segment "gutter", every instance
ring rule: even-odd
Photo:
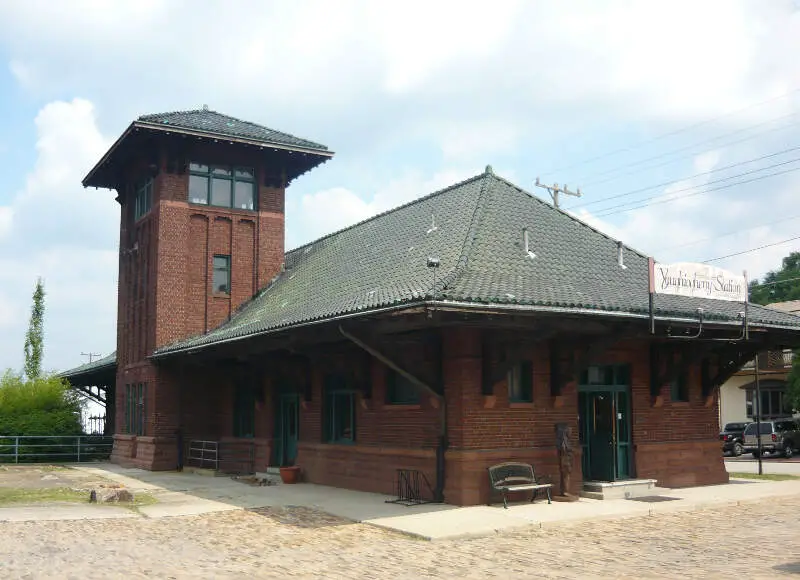
[[[453,311],[468,310],[483,310],[489,313],[510,311],[535,312],[558,314],[570,314],[633,319],[649,319],[649,313],[637,313],[569,307],[511,304],[489,304],[453,301],[429,301],[425,304],[437,310],[449,310]],[[661,315],[657,315],[655,319],[664,322],[697,323],[697,318],[674,317]],[[760,322],[751,324],[752,326],[764,328],[772,328],[800,332],[800,327],[790,327]],[[741,327],[741,321],[710,320],[704,319],[704,325],[732,326]]]
[[[649,320],[649,313],[633,313],[620,311],[600,310],[570,307],[510,304],[490,304],[441,300],[422,300],[377,309],[357,311],[325,318],[317,319],[236,336],[225,339],[153,354],[148,359],[155,360],[183,353],[190,353],[198,352],[208,347],[220,345],[297,328],[301,328],[376,314],[380,314],[422,307],[447,311],[483,311],[487,313],[527,312],[534,313],[563,314],[612,318],[622,318],[634,320]],[[654,318],[661,322],[684,323],[690,324],[697,323],[697,319],[693,318],[658,315]],[[800,332],[800,327],[795,328],[766,323],[751,323],[752,328],[771,328],[793,332]],[[705,320],[704,325],[711,326],[740,327],[742,322],[736,321]]]
[[[307,327],[325,323],[351,319],[368,315],[399,311],[424,305],[424,302],[416,302],[364,311],[359,311],[338,315],[331,317],[317,319],[255,332],[232,337],[191,347],[183,347],[176,349],[150,355],[150,359],[155,360],[182,353],[192,354],[208,347],[231,343],[259,336],[272,334],[291,329]]]

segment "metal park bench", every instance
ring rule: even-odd
[[[551,483],[540,483],[536,478],[531,464],[507,462],[489,467],[490,493],[498,490],[502,493],[504,508],[507,509],[507,493],[512,492],[532,490],[531,501],[532,503],[540,492],[546,492],[549,505],[551,501]],[[491,496],[489,504],[491,506]]]

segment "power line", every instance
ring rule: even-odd
[[[762,250],[768,248],[787,243],[796,240],[800,240],[800,236],[796,236],[791,238],[772,243],[742,251],[706,260],[703,261],[703,263],[707,263],[721,260]]]
[[[715,240],[737,234],[743,232],[752,230],[800,218],[800,214],[796,214],[782,219],[769,222],[747,228],[735,230],[718,235],[700,239],[689,242],[667,247],[660,248],[655,251],[659,252],[681,248],[694,245],[703,242]]]
[[[632,195],[687,180],[715,173],[736,167],[752,163],[780,155],[800,149],[800,145],[788,149],[770,154],[706,171],[682,178],[667,181],[654,185],[632,190],[575,206],[568,208],[573,209],[581,208],[611,200]]]
[[[753,287],[757,288],[785,283],[790,282],[796,281],[800,281],[800,276],[792,278],[770,282],[758,283],[753,283]]]
[[[549,175],[556,172],[575,168],[610,156],[640,148],[643,145],[651,143],[672,136],[692,130],[699,127],[768,103],[785,98],[799,91],[800,87],[782,94],[754,104],[748,105],[739,109],[702,121],[666,133],[660,134],[655,137],[603,154],[582,160],[573,164],[550,170],[544,173],[544,175]]]
[[[592,183],[598,185],[610,182],[625,177],[672,164],[678,161],[691,158],[696,156],[699,152],[695,151],[684,155],[646,166],[598,181]],[[787,129],[800,124],[797,122],[785,126],[781,126],[733,141],[720,144],[720,146],[729,147],[743,143],[757,138],[767,133],[774,131]]]
[[[796,172],[799,168],[793,168],[753,178],[734,183],[721,186],[702,191],[698,191],[666,199],[659,199],[666,196],[656,196],[637,201],[655,200],[637,206],[621,209],[615,209],[613,208],[625,206],[630,204],[623,204],[605,209],[614,209],[614,211],[602,211],[593,217],[604,217],[620,213],[624,213],[654,205],[658,205],[691,197],[705,194],[736,186],[754,182],[789,173]]]
[[[631,163],[619,166],[593,175],[585,176],[577,181],[586,182],[584,185],[596,185],[608,182],[618,178],[619,177],[611,177],[604,179],[591,181],[591,177],[603,177],[607,175],[617,173],[619,170],[640,165],[652,161],[657,160],[669,155],[682,152],[728,137],[748,131],[752,129],[773,123],[787,118],[796,116],[798,114],[793,112],[782,116],[752,125],[718,136],[667,152]],[[797,122],[784,126],[780,126],[757,133],[730,144],[734,144],[754,138],[759,135],[789,127],[797,124]]]

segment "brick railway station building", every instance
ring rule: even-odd
[[[538,473],[557,479],[556,425],[571,426],[574,459],[570,493],[579,493],[583,482],[649,478],[668,488],[727,482],[718,436],[718,387],[758,351],[800,345],[800,317],[750,305],[748,340],[735,340],[742,333],[741,303],[657,295],[651,320],[648,258],[494,174],[491,170],[287,252],[284,247],[284,198],[291,181],[334,156],[325,146],[205,109],[144,116],[132,123],[84,179],[83,186],[115,190],[121,209],[117,351],[108,357],[63,373],[77,388],[104,385],[115,463],[155,470],[172,470],[189,460],[192,440],[218,443],[220,470],[262,472],[271,466],[298,465],[306,481],[392,495],[398,469],[416,470],[427,477],[433,498],[464,506],[489,500],[488,466],[510,460],[532,463]],[[698,334],[698,308],[703,308],[702,333],[695,339],[679,340]]]

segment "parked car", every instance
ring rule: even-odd
[[[734,456],[740,456],[744,451],[744,431],[748,424],[745,422],[738,422],[734,423],[729,423],[725,425],[719,436],[722,443],[722,453],[729,452]]]
[[[785,457],[791,457],[795,451],[800,450],[800,421],[792,418],[765,420],[760,423],[761,452],[780,453]],[[758,442],[756,435],[757,423],[750,423],[744,430],[744,447],[746,452],[752,453],[754,457],[759,457]]]

